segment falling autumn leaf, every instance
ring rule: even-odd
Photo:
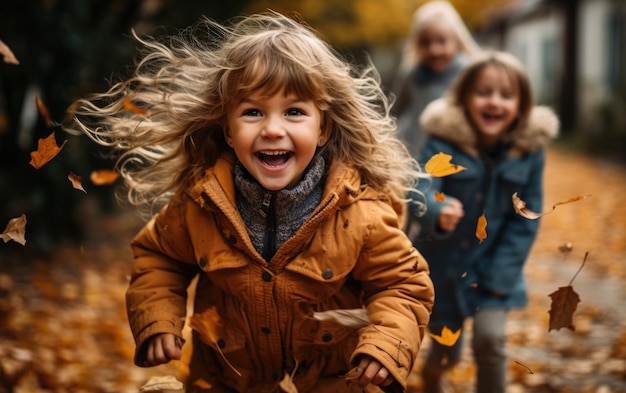
[[[427,162],[424,167],[425,171],[435,177],[442,177],[450,175],[466,170],[466,168],[460,165],[450,163],[453,156],[440,152],[431,157]]]
[[[208,390],[212,389],[212,384],[203,379],[198,379],[193,382],[193,386],[202,390]]]
[[[215,306],[213,306],[198,314],[194,314],[190,317],[189,324],[190,328],[197,331],[203,341],[210,344],[214,344],[216,349],[225,361],[231,368],[234,372],[241,376],[241,373],[230,363],[221,350],[220,346],[218,345],[218,341],[221,335],[222,322]]]
[[[290,374],[286,371],[285,370],[284,377],[281,381],[280,380],[279,386],[283,392],[288,393],[298,393],[297,387],[296,387]]]
[[[171,376],[157,376],[149,379],[144,385],[140,387],[140,392],[153,392],[184,393],[184,386],[182,382],[178,381],[175,377]]]
[[[441,332],[441,335],[437,335],[432,333],[429,335],[440,344],[446,346],[453,346],[458,340],[460,336],[461,332],[460,328],[454,332],[446,326],[444,326]]]
[[[10,48],[1,40],[0,41],[0,55],[2,55],[3,59],[4,62],[8,64],[19,65],[19,62]]]
[[[359,367],[353,367],[349,372],[344,375],[346,382],[358,381],[358,380],[361,376],[364,370]]]
[[[357,329],[370,324],[370,320],[365,309],[360,308],[356,309],[340,309],[318,312],[314,312],[313,318],[320,321],[332,321],[337,323],[338,325],[351,327]]]
[[[119,172],[112,170],[103,169],[103,170],[92,171],[90,175],[90,181],[95,185],[101,186],[113,184],[120,176]]]
[[[564,327],[573,331],[576,329],[573,325],[573,315],[576,310],[577,306],[580,301],[580,297],[574,290],[572,286],[565,286],[550,294],[549,296],[552,300],[549,312],[549,331],[553,329],[557,330]]]
[[[516,191],[512,196],[512,201],[515,212],[519,215],[529,219],[537,219],[540,217],[553,212],[558,205],[562,205],[578,201],[584,199],[590,195],[579,195],[571,198],[567,200],[555,203],[550,211],[543,213],[538,213],[526,208],[526,202],[519,198]]]
[[[25,234],[25,227],[27,222],[25,214],[22,214],[20,217],[14,218],[10,220],[2,233],[0,233],[0,239],[1,237],[6,244],[10,239],[22,245],[26,245]]]
[[[127,110],[131,111],[136,114],[143,115],[147,114],[147,109],[145,108],[141,108],[134,104],[130,99],[126,98],[123,101],[124,108]]]
[[[479,240],[481,244],[487,237],[486,229],[487,225],[487,221],[484,213],[478,218],[477,223],[475,235]]]
[[[573,315],[576,310],[577,305],[580,301],[580,297],[574,290],[572,286],[573,282],[584,266],[586,262],[589,253],[586,252],[581,266],[572,278],[567,286],[561,287],[556,291],[550,294],[549,296],[552,300],[549,312],[550,317],[549,322],[549,332],[553,329],[557,330],[564,327],[574,331],[575,329],[573,322]]]
[[[437,202],[445,202],[445,194],[441,192],[435,192],[434,195],[434,200]]]
[[[48,137],[44,138],[40,138],[38,141],[38,146],[37,150],[30,153],[31,159],[30,163],[35,169],[39,169],[55,157],[62,149],[67,142],[67,140],[63,141],[62,146],[57,146],[54,133],[53,131]]]
[[[45,123],[47,127],[51,127],[52,126],[52,122],[51,117],[47,108],[43,102],[39,97],[35,97],[36,105],[37,108],[40,115],[44,120]]]
[[[82,177],[73,173],[74,172],[70,172],[68,176],[68,180],[72,183],[73,188],[85,192],[83,193],[87,193],[85,189],[83,188],[82,183]]]

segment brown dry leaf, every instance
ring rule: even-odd
[[[83,188],[82,183],[82,177],[73,173],[74,172],[70,172],[68,176],[68,180],[72,183],[73,188],[85,192],[83,193],[87,193],[85,189]]]
[[[353,367],[344,377],[346,381],[347,382],[358,381],[358,380],[361,376],[363,374],[364,370],[359,368],[360,367]]]
[[[52,126],[52,122],[50,114],[47,108],[43,102],[39,97],[35,97],[36,105],[37,108],[40,115],[44,120],[45,123],[47,127],[51,127]]]
[[[202,390],[208,390],[212,389],[212,384],[203,379],[199,379],[195,381],[194,380],[193,386]]]
[[[192,329],[197,331],[207,342],[216,344],[220,337],[222,324],[219,316],[216,307],[212,306],[205,311],[199,314],[193,314],[190,319],[189,325]]]
[[[10,48],[1,40],[0,41],[0,55],[2,55],[3,59],[4,62],[8,64],[19,65],[19,62]]]
[[[38,146],[37,150],[30,153],[31,159],[30,163],[35,169],[39,169],[55,157],[62,149],[67,142],[67,140],[63,141],[62,146],[57,146],[54,133],[53,131],[48,137],[44,138],[40,138],[38,141]]]
[[[26,245],[25,234],[25,227],[27,222],[25,214],[23,214],[16,218],[10,220],[2,233],[0,233],[0,239],[1,237],[6,244],[10,239],[22,245]]]
[[[440,152],[430,158],[427,162],[424,167],[425,171],[435,177],[442,177],[450,175],[466,170],[466,168],[460,165],[450,163],[453,156]]]
[[[153,377],[149,379],[147,383],[140,387],[140,392],[149,392],[172,393],[184,392],[184,386],[182,382],[178,381],[175,377],[171,376],[161,376],[159,377]]]
[[[553,212],[558,205],[562,205],[578,201],[584,199],[590,195],[580,195],[570,198],[567,200],[555,203],[550,211],[542,213],[538,213],[526,208],[526,202],[519,198],[516,191],[512,196],[512,201],[514,209],[517,214],[529,219],[537,219],[540,217]]]
[[[368,325],[371,323],[366,310],[361,308],[356,309],[339,309],[320,312],[314,312],[313,318],[320,321],[332,321],[337,323],[338,325],[351,327],[357,329]]]
[[[435,192],[434,195],[434,200],[437,202],[445,202],[445,194],[441,192]]]
[[[285,370],[284,378],[280,381],[279,386],[282,390],[283,392],[288,393],[298,393],[298,392],[297,388],[293,382],[291,375],[287,372]]]
[[[461,332],[460,328],[454,332],[445,325],[442,330],[440,335],[430,334],[431,337],[440,344],[446,346],[453,346],[458,340],[460,336]]]
[[[123,101],[124,108],[127,110],[131,111],[136,114],[143,115],[147,114],[147,109],[138,107],[138,106],[133,103],[130,99],[126,98]]]
[[[549,312],[549,332],[553,329],[557,330],[564,327],[573,331],[576,329],[573,325],[573,315],[576,310],[577,305],[580,301],[579,295],[574,291],[572,285],[567,285],[569,286],[561,287],[556,291],[549,295],[552,300]]]
[[[119,172],[112,170],[104,169],[102,170],[92,171],[90,175],[90,181],[95,185],[100,186],[113,184],[120,176]]]
[[[481,244],[483,240],[487,238],[486,228],[487,226],[487,222],[485,214],[484,213],[478,218],[476,230],[475,234]]]

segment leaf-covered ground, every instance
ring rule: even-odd
[[[626,175],[621,167],[597,159],[553,149],[549,151],[546,172],[546,212],[555,203],[579,195],[591,195],[582,201],[558,207],[543,218],[541,231],[527,267],[530,302],[528,309],[512,312],[507,328],[510,334],[509,393],[526,392],[626,392],[626,283],[626,230],[626,206],[621,200],[626,193]],[[142,224],[131,212],[104,215],[95,213],[94,203],[87,194],[81,214],[90,229],[82,245],[60,244],[49,259],[28,254],[28,248],[12,243],[0,244],[10,252],[0,264],[0,393],[85,392],[135,392],[153,375],[179,375],[185,370],[179,362],[146,370],[132,365],[133,344],[126,321],[124,299],[131,259],[128,241]],[[575,332],[565,329],[548,331],[549,294],[568,284],[582,263],[585,252],[589,252],[588,260],[572,284],[581,299],[574,317]],[[452,385],[457,392],[471,392],[475,369],[468,349],[464,360],[451,374]],[[421,381],[416,371],[410,379],[410,392],[420,392]],[[572,243],[572,252],[565,254],[558,250],[566,242]]]

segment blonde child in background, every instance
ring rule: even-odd
[[[418,159],[426,138],[419,124],[419,117],[426,106],[435,99],[442,97],[467,61],[467,57],[477,52],[478,46],[454,7],[448,1],[431,1],[421,6],[415,11],[400,65],[391,88],[395,101],[392,107],[392,114],[397,117],[399,134],[414,158]]]
[[[140,39],[146,49],[133,77],[112,86],[108,91],[76,102],[73,130],[85,133],[102,145],[115,147],[122,153],[117,165],[129,187],[128,200],[139,205],[167,202],[132,241],[135,261],[127,296],[128,317],[136,343],[135,364],[150,367],[180,358],[188,286],[194,276],[199,276],[194,301],[192,352],[186,391],[235,392],[276,392],[294,385],[298,392],[360,392],[367,386],[387,392],[404,392],[425,331],[433,301],[433,289],[427,264],[400,228],[406,192],[420,174],[399,140],[394,137],[394,123],[377,75],[371,66],[360,71],[342,59],[307,26],[274,12],[250,16],[225,26],[204,19],[193,29],[161,41]],[[325,312],[347,314],[349,323],[323,317]]]
[[[423,128],[429,137],[421,154],[425,160],[440,152],[451,155],[453,163],[465,167],[464,171],[449,176],[432,179],[432,185],[422,181],[418,186],[427,197],[426,213],[415,217],[421,225],[421,233],[414,243],[429,262],[436,295],[436,299],[429,327],[431,333],[440,334],[444,327],[456,331],[463,328],[466,319],[472,317],[472,335],[471,345],[477,365],[476,391],[482,393],[505,393],[507,365],[505,323],[509,309],[526,307],[527,299],[523,269],[528,254],[537,234],[540,220],[529,220],[515,213],[511,197],[516,192],[530,210],[541,211],[543,198],[544,146],[557,135],[559,122],[550,108],[534,106],[530,82],[523,66],[514,56],[503,52],[488,51],[475,58],[462,72],[450,93],[444,98],[432,102],[425,110],[421,119]],[[425,393],[445,393],[443,373],[460,361],[464,333],[461,337],[451,348],[432,341],[422,373],[426,386]],[[476,234],[479,217],[483,214],[487,217],[486,238],[481,241]]]

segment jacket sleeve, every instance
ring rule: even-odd
[[[523,266],[538,232],[540,219],[532,220],[523,217],[515,213],[511,201],[511,207],[500,235],[495,245],[494,250],[489,257],[480,262],[479,271],[481,284],[491,291],[496,291],[505,295],[515,286],[523,272]],[[518,192],[519,197],[525,201],[529,209],[539,212],[543,209],[543,170],[545,162],[545,154],[543,150],[533,153],[532,168],[527,185]]]
[[[363,214],[370,214],[369,237],[359,260],[352,273],[354,278],[361,282],[364,295],[363,300],[372,324],[361,330],[358,344],[352,359],[356,363],[361,355],[368,355],[376,359],[387,368],[401,386],[405,389],[408,375],[411,371],[429,320],[434,298],[434,291],[426,261],[414,247],[398,225],[397,215],[389,205],[379,202],[381,207],[364,209]],[[372,212],[382,213],[374,218]]]
[[[145,345],[148,338],[158,333],[171,333],[182,338],[182,330],[186,313],[187,288],[197,271],[194,261],[193,251],[186,226],[184,201],[180,201],[171,203],[160,211],[138,234],[131,244],[134,256],[134,263],[130,283],[126,293],[126,302],[129,321],[136,345],[135,364],[142,367],[145,360]]]

